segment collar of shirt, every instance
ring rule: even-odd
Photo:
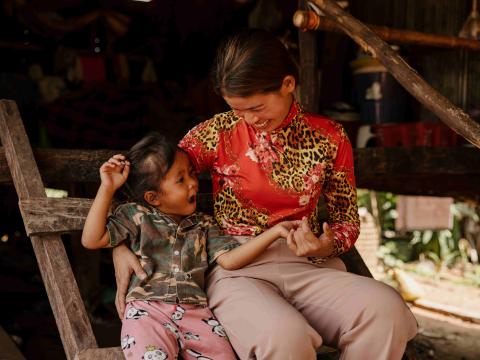
[[[181,231],[186,230],[196,225],[200,222],[202,218],[201,214],[196,212],[184,218],[178,223],[169,215],[164,213],[153,207],[150,207],[153,213],[154,213],[169,226],[176,227]]]
[[[289,125],[292,121],[298,114],[303,113],[303,110],[301,106],[297,101],[294,97],[291,105],[290,109],[286,117],[285,118],[276,129],[272,130],[270,133],[274,134],[281,131]]]

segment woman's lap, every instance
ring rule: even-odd
[[[326,344],[333,345],[345,350],[369,343],[376,333],[395,332],[395,336],[409,338],[415,334],[413,317],[401,298],[395,290],[375,280],[338,270],[342,268],[335,262],[327,263],[319,268],[302,259],[290,257],[283,246],[278,246],[263,257],[261,262],[235,271],[226,271],[219,268],[215,269],[209,277],[208,297],[210,306],[231,337],[232,343],[237,352],[261,348],[273,333],[273,341],[281,342],[282,337],[289,342],[293,333],[300,333],[310,338],[313,347],[320,346],[319,333]],[[396,324],[390,324],[389,318],[405,319],[405,329],[398,329]],[[380,347],[371,351],[383,352],[387,351]],[[238,347],[245,347],[239,351]]]

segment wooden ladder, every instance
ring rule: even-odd
[[[75,198],[55,199],[46,197],[45,190],[36,162],[17,107],[14,101],[0,100],[0,137],[11,174],[19,199],[19,204],[27,234],[31,239],[33,247],[59,331],[66,355],[68,359],[101,359],[105,360],[124,359],[123,354],[120,348],[98,348],[88,316],[69,262],[60,234],[67,232],[77,231],[82,229],[85,218],[92,200]]]

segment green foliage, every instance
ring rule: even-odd
[[[421,257],[425,257],[431,260],[436,264],[437,268],[450,267],[459,262],[468,262],[468,256],[459,247],[459,241],[464,235],[462,231],[462,221],[467,217],[477,222],[480,221],[480,217],[474,206],[464,203],[456,203],[451,207],[454,218],[452,229],[440,230],[415,231],[398,234],[395,230],[395,220],[398,215],[396,208],[397,198],[395,194],[383,192],[372,192],[368,190],[358,190],[359,206],[365,207],[373,214],[372,203],[377,205],[378,216],[382,232],[383,244],[380,248],[378,254],[387,267],[397,266],[404,262],[416,260]]]

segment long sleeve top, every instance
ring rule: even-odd
[[[359,234],[359,223],[351,144],[342,126],[330,119],[316,114],[305,113],[294,100],[287,116],[276,130],[268,132],[260,131],[249,125],[231,111],[219,114],[193,128],[180,142],[180,147],[187,152],[197,171],[210,171],[213,184],[214,206],[214,217],[226,233],[233,235],[256,235],[282,220],[298,220],[306,216],[314,233],[318,236],[322,231],[317,204],[321,194],[325,197],[328,214],[328,222],[334,233],[334,253],[330,256],[336,256],[351,249]]]

